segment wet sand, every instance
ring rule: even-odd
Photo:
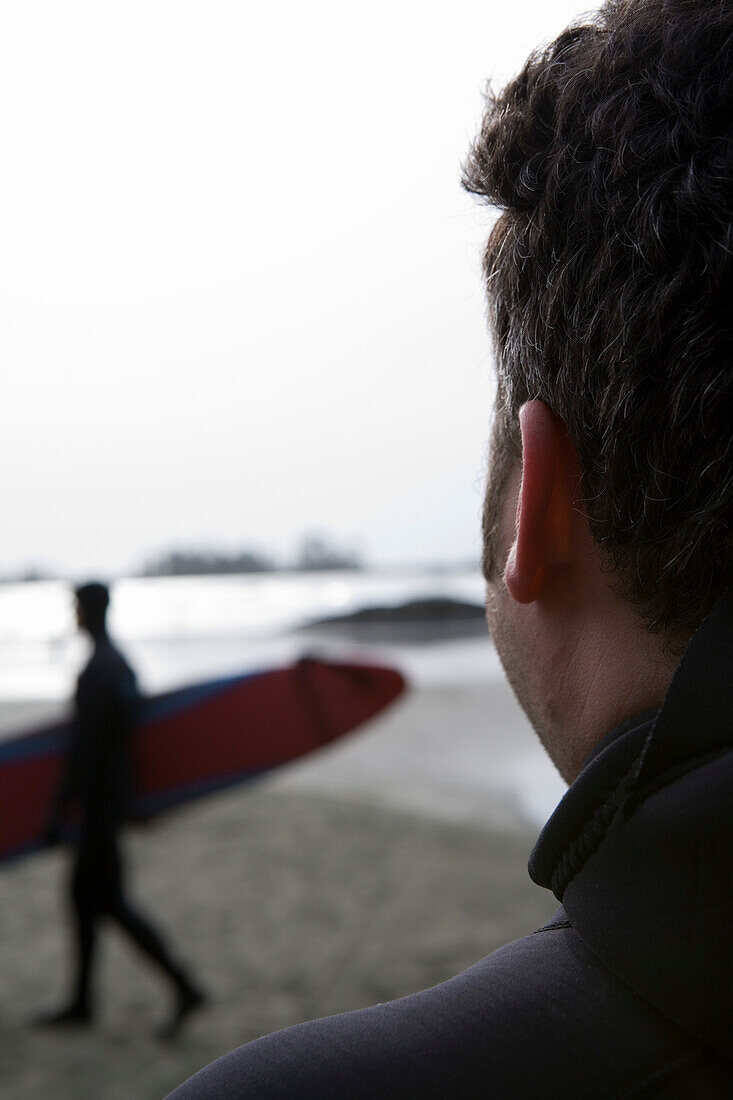
[[[472,688],[420,690],[344,747],[281,772],[253,787],[239,788],[185,808],[127,835],[131,892],[195,970],[211,999],[174,1044],[162,1044],[153,1034],[169,1010],[166,986],[113,928],[103,936],[98,979],[99,1022],[93,1029],[48,1033],[28,1025],[34,1015],[61,1002],[67,971],[67,929],[60,919],[67,860],[63,851],[49,852],[0,869],[0,1096],[20,1100],[52,1096],[61,1100],[156,1100],[211,1059],[258,1035],[306,1019],[393,998],[435,984],[467,966],[501,944],[538,927],[554,909],[554,899],[529,881],[525,864],[538,830],[514,789],[517,767],[537,783],[537,750],[501,684]],[[488,768],[497,778],[491,792],[466,782],[472,768]],[[462,762],[451,776],[448,763],[457,756]]]

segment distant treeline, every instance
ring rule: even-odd
[[[258,551],[247,549],[231,552],[209,549],[174,548],[149,559],[125,575],[131,576],[180,576],[222,574],[246,574],[294,571],[340,570],[362,570],[366,564],[355,551],[334,545],[324,536],[310,535],[303,538],[296,553],[290,561],[278,561],[274,556]],[[0,576],[0,584],[65,579],[63,573],[34,565]]]
[[[50,571],[33,566],[17,570],[19,571],[0,575],[0,583],[27,583],[48,580],[57,579],[57,575]]]
[[[180,549],[171,550],[145,563],[141,571],[142,576],[188,576],[195,575],[263,573],[281,571],[308,571],[341,569],[358,570],[363,568],[364,564],[360,557],[352,551],[335,547],[321,537],[309,536],[303,540],[297,553],[291,563],[279,563],[272,556],[251,550],[243,550],[231,553]]]

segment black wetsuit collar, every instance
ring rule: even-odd
[[[553,890],[561,900],[565,877],[557,872],[560,864],[581,833],[602,832],[634,788],[637,793],[664,775],[690,766],[690,762],[721,753],[731,742],[730,715],[733,711],[733,677],[731,673],[731,653],[733,649],[733,589],[729,589],[715,606],[691,640],[672,679],[660,711],[643,713],[611,730],[593,749],[579,774],[542,831],[529,861],[529,874],[536,883]]]
[[[643,751],[658,711],[652,710],[643,713],[616,726],[595,745],[586,759],[579,775],[559,804],[540,834],[529,861],[529,875],[538,884],[551,890],[554,870],[567,846],[592,818],[594,813],[618,787]]]

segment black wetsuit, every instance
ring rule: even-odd
[[[75,990],[71,1001],[74,1009],[89,1012],[91,1005],[91,980],[97,925],[100,917],[110,917],[116,920],[145,954],[155,961],[182,991],[191,987],[181,967],[174,961],[159,934],[127,901],[124,888],[123,863],[118,841],[119,830],[128,815],[133,785],[129,758],[130,738],[138,703],[136,679],[132,669],[104,632],[96,638],[93,654],[78,679],[75,698],[76,716],[68,745],[64,778],[58,800],[56,818],[68,802],[76,805],[79,815],[71,887],[71,895],[77,957]]]
[[[457,1098],[533,1098],[663,1097],[669,1100],[733,1096],[733,720],[733,592],[720,602],[692,640],[658,714],[645,715],[612,731],[596,748],[543,831],[529,864],[533,880],[553,891],[562,906],[545,928],[498,950],[453,979],[416,995],[356,1012],[312,1021],[256,1040],[210,1065],[171,1094],[171,1100],[334,1098]]]

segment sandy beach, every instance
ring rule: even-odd
[[[113,928],[103,938],[99,979],[100,1022],[92,1029],[51,1033],[29,1026],[33,1016],[60,1003],[67,973],[67,929],[61,917],[67,854],[54,850],[0,870],[0,1096],[21,1100],[52,1096],[61,1100],[158,1100],[184,1078],[220,1054],[263,1033],[310,1018],[397,997],[445,979],[511,939],[536,929],[554,909],[554,899],[529,881],[525,864],[538,831],[537,816],[553,787],[543,757],[506,686],[498,679],[488,684],[422,687],[351,740],[272,775],[262,782],[210,798],[128,833],[131,892],[167,933],[208,990],[209,1002],[175,1043],[163,1044],[154,1036],[168,1009],[167,988]],[[517,775],[526,774],[529,798],[517,798]]]

